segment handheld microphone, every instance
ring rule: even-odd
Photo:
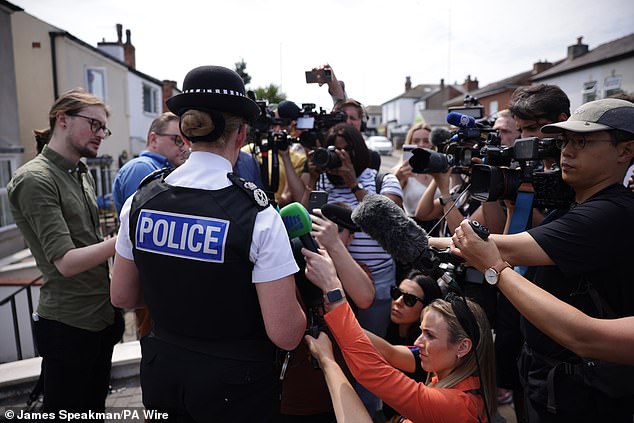
[[[333,204],[326,204],[321,207],[321,211],[323,216],[340,226],[344,227],[352,232],[357,232],[361,230],[353,221],[351,216],[352,214],[352,210]]]
[[[360,226],[362,230],[379,243],[394,259],[418,268],[424,269],[429,267],[428,256],[428,238],[425,231],[406,215],[404,211],[391,200],[383,195],[369,194],[364,199],[352,213],[351,217],[354,223]]]
[[[447,116],[446,121],[450,124],[457,127],[464,128],[471,128],[476,127],[476,123],[475,119],[471,116],[455,112],[450,112]]]
[[[299,202],[294,202],[282,208],[280,212],[284,225],[290,238],[299,238],[303,246],[313,252],[317,252],[318,244],[310,234],[312,227],[312,222],[308,212]]]

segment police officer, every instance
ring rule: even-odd
[[[145,408],[168,412],[176,421],[197,422],[216,422],[269,421],[276,397],[275,346],[287,350],[293,350],[300,341],[306,326],[305,316],[296,299],[293,275],[297,269],[281,218],[270,205],[265,193],[253,184],[232,174],[232,168],[245,141],[248,121],[255,119],[259,112],[258,106],[246,96],[243,81],[234,71],[218,66],[202,66],[192,70],[184,77],[183,92],[167,100],[168,109],[179,116],[181,133],[193,143],[191,157],[182,165],[168,174],[155,175],[144,180],[136,194],[123,205],[111,290],[113,304],[129,309],[145,303],[153,318],[152,332],[142,340],[141,383]]]

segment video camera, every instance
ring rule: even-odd
[[[514,145],[495,153],[499,157],[510,158],[519,163],[519,168],[513,169],[507,166],[501,166],[489,164],[475,164],[471,170],[471,186],[470,190],[473,198],[480,201],[496,201],[500,199],[509,199],[514,200],[523,183],[530,183],[535,194],[533,206],[537,207],[550,208],[568,207],[574,199],[574,191],[562,180],[559,165],[560,150],[556,146],[555,138],[540,139],[536,137],[516,139]],[[546,170],[542,160],[553,160],[551,169]],[[497,151],[493,149],[489,153]]]
[[[297,129],[303,130],[298,140],[304,147],[312,149],[316,148],[316,140],[323,141],[328,130],[332,127],[347,120],[347,115],[341,111],[335,111],[331,113],[327,113],[321,106],[319,112],[315,111],[316,106],[312,103],[303,103],[297,122]]]

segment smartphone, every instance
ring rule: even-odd
[[[328,199],[328,193],[325,191],[312,191],[309,196],[308,205],[308,209],[311,214],[314,209],[320,209],[327,203]]]
[[[402,159],[403,162],[409,161],[413,154],[412,151],[417,148],[417,146],[412,144],[404,144],[402,147],[403,150]]]
[[[321,72],[322,77],[322,81],[320,82],[327,82],[332,80],[332,70],[328,69],[321,69],[323,70],[313,71],[306,71],[305,73],[306,79],[306,83],[318,83],[318,76]]]

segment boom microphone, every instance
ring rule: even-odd
[[[318,246],[316,242],[310,234],[312,227],[312,222],[308,212],[299,202],[294,202],[282,208],[280,212],[284,225],[290,238],[299,238],[301,241],[303,246],[313,252],[317,252]]]
[[[457,127],[464,128],[471,128],[476,127],[476,123],[475,119],[471,116],[455,112],[450,112],[447,116],[446,121],[450,124]]]
[[[353,221],[351,216],[352,214],[352,210],[333,204],[326,204],[321,207],[321,211],[324,216],[325,217],[338,225],[343,227],[353,232],[357,232],[361,230]]]
[[[362,230],[375,240],[395,259],[405,264],[411,265],[420,269],[428,268],[428,238],[425,231],[406,215],[404,211],[391,200],[383,195],[368,194],[351,215],[353,222],[360,226]]]
[[[451,137],[451,132],[446,129],[441,127],[433,128],[430,134],[430,139],[431,143],[435,146],[439,146],[448,142]]]

